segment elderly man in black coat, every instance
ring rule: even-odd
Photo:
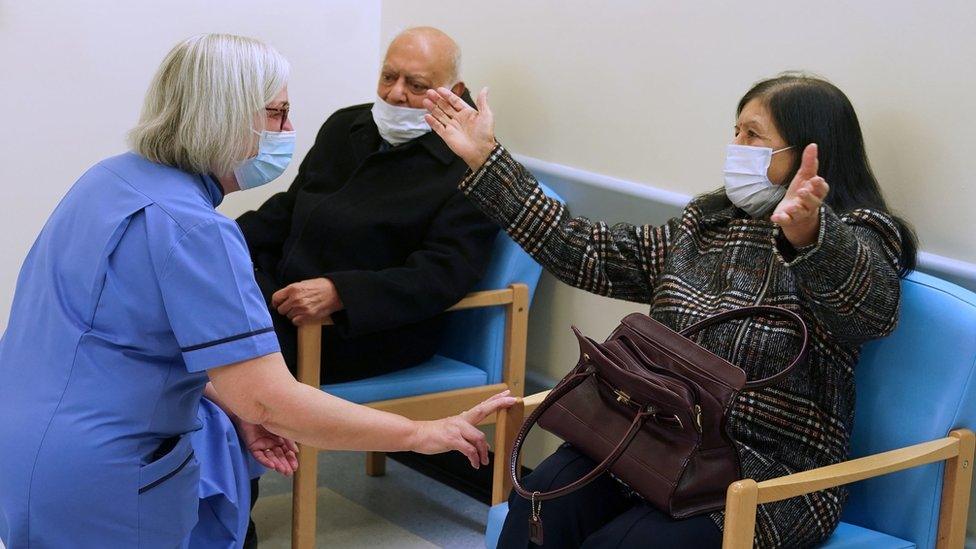
[[[467,167],[423,121],[422,102],[427,89],[445,86],[460,94],[468,94],[458,75],[460,55],[454,40],[435,28],[414,28],[401,33],[389,46],[380,74],[377,102],[340,109],[323,124],[291,187],[238,219],[254,261],[256,278],[269,303],[283,354],[293,371],[296,365],[297,325],[323,322],[322,383],[354,380],[416,365],[434,354],[444,323],[442,312],[469,292],[484,273],[497,230],[456,188]]]

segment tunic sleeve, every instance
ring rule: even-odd
[[[620,223],[611,226],[601,221],[595,222],[583,217],[572,217],[565,204],[546,196],[532,175],[499,145],[480,169],[468,175],[460,184],[461,190],[487,215],[498,223],[512,238],[549,271],[565,283],[596,294],[637,302],[650,303],[656,278],[662,271],[670,242],[681,224],[681,218],[676,218],[661,226],[639,225]]]
[[[243,237],[232,220],[218,219],[202,223],[191,229],[172,247],[159,273],[159,284],[165,309],[173,332],[179,344],[188,371],[194,372],[255,358],[280,351],[267,308],[253,276],[253,269]]]

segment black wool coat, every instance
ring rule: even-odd
[[[258,210],[248,212],[237,218],[255,264],[255,275],[268,302],[275,291],[297,281],[327,276],[334,283],[346,309],[332,316],[336,326],[323,329],[323,383],[366,377],[419,364],[434,354],[444,323],[442,312],[469,292],[484,274],[498,228],[459,192],[457,186],[467,167],[433,131],[394,148],[382,142],[371,114],[371,103],[338,110],[323,124],[290,189],[272,196]],[[286,318],[271,310],[286,361],[295,370],[296,329]]]

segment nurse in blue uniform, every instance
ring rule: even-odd
[[[287,62],[271,47],[251,39],[227,35],[200,35],[178,44],[165,59],[148,92],[140,123],[130,136],[134,151],[98,162],[74,184],[48,220],[26,258],[17,283],[10,319],[0,345],[0,539],[8,547],[177,547],[185,545],[198,514],[199,468],[189,434],[199,428],[197,413],[203,391],[222,409],[270,435],[262,464],[288,471],[295,464],[291,439],[324,449],[462,451],[475,467],[488,462],[484,436],[472,425],[514,400],[501,394],[459,415],[432,422],[418,422],[351,404],[296,382],[283,363],[265,304],[255,283],[245,242],[235,223],[214,210],[226,193],[267,183],[279,175],[290,160],[295,135],[287,118]]]

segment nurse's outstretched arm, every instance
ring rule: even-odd
[[[432,454],[456,450],[467,456],[472,466],[476,468],[488,464],[488,447],[485,435],[474,426],[497,410],[510,407],[516,400],[506,392],[498,394],[459,415],[433,421],[416,421],[349,402],[297,381],[287,369],[280,353],[274,353],[257,358],[208,370],[210,378],[222,401],[244,420],[262,425],[275,434],[324,450],[407,451]]]

